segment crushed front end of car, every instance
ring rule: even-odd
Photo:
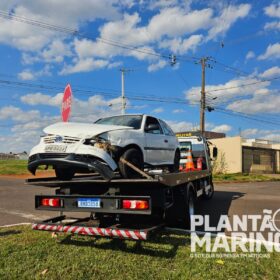
[[[45,136],[41,137],[40,143],[31,150],[28,165],[28,170],[33,174],[35,174],[38,167],[43,165],[48,166],[53,166],[57,174],[66,173],[68,172],[68,176],[60,176],[70,180],[74,175],[74,173],[99,173],[105,180],[111,180],[115,174],[114,172],[118,167],[113,157],[115,147],[111,145],[109,140],[99,137],[99,135],[93,135],[92,129],[86,128],[84,124],[68,124],[68,129],[65,129],[66,125],[61,130],[62,134],[67,134],[69,136],[53,134],[48,134],[51,132],[58,132],[57,126],[61,126],[61,124],[48,127],[44,131],[49,133]],[[101,136],[106,132],[105,129],[101,129],[100,124],[96,129]],[[80,133],[82,129],[84,132]]]

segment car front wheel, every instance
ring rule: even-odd
[[[142,170],[144,169],[144,163],[142,153],[138,149],[134,148],[129,148],[123,153],[122,158],[129,162],[138,168]],[[119,162],[119,171],[123,178],[132,179],[141,178],[141,174],[131,168],[126,164],[120,161]]]

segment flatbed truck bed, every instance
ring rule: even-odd
[[[32,229],[37,230],[83,235],[139,240],[147,240],[151,234],[166,225],[187,228],[190,221],[190,216],[193,212],[194,203],[201,197],[205,197],[211,189],[211,198],[213,194],[213,186],[211,174],[207,169],[202,171],[184,172],[156,175],[150,179],[123,179],[118,177],[108,182],[98,175],[86,176],[78,176],[69,181],[59,181],[54,177],[30,179],[26,180],[26,185],[41,186],[55,189],[55,195],[35,195],[35,208],[39,210],[59,212],[59,216],[37,223],[33,223]],[[68,218],[64,213],[67,212],[75,212],[88,213],[87,217],[83,218]],[[144,207],[137,209],[133,206],[124,208],[124,203],[145,203]]]

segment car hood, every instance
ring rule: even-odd
[[[132,127],[124,126],[108,125],[98,124],[86,123],[64,122],[60,122],[51,125],[45,128],[44,131],[45,133],[50,134],[57,135],[74,137],[83,138],[89,138],[103,133],[106,132],[115,130],[132,129]]]

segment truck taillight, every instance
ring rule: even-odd
[[[149,202],[145,200],[123,200],[122,203],[122,208],[125,209],[129,209],[144,210],[149,208]]]
[[[61,206],[61,202],[60,199],[56,198],[44,198],[41,200],[41,204],[42,206],[55,207],[59,207]]]

